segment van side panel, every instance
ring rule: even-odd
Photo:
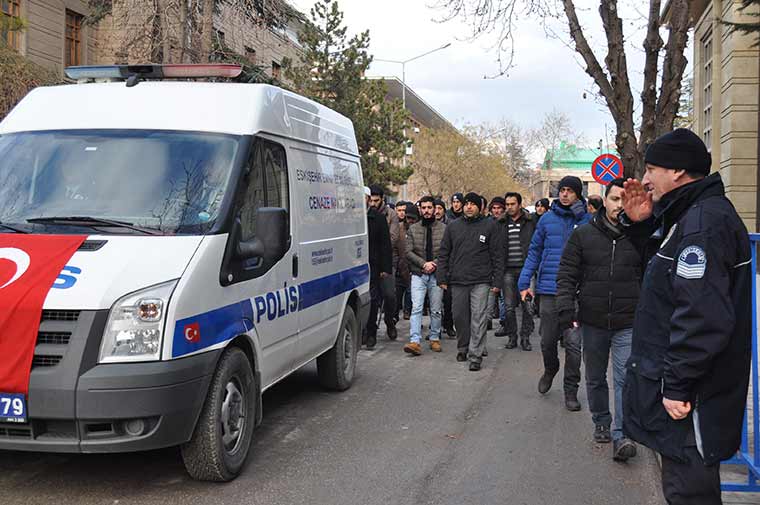
[[[300,306],[299,315],[300,334],[298,347],[310,356],[317,355],[333,345],[346,302],[352,289],[362,293],[368,292],[369,274],[363,184],[358,158],[294,142],[288,151],[289,164],[293,171],[294,205],[298,213]]]

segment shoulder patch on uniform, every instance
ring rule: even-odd
[[[680,253],[678,260],[676,272],[678,276],[687,279],[701,279],[704,275],[706,270],[707,258],[703,249],[698,246],[688,246]]]

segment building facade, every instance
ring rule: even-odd
[[[540,165],[540,170],[530,188],[531,194],[531,203],[541,198],[555,199],[558,195],[559,185],[560,180],[567,175],[579,176],[583,184],[583,193],[584,197],[603,194],[603,186],[595,181],[591,172],[591,166],[594,160],[603,153],[600,149],[594,149],[582,148],[562,142],[554,152],[548,151],[545,156],[544,162]]]
[[[757,231],[758,193],[757,189],[758,165],[758,105],[760,89],[759,69],[760,53],[757,47],[751,47],[758,39],[757,35],[745,35],[735,32],[721,22],[756,22],[757,18],[752,16],[750,10],[743,12],[739,11],[740,2],[736,0],[695,0],[690,3],[694,24],[694,50],[692,59],[694,66],[694,109],[692,130],[702,138],[711,152],[713,161],[713,170],[721,173],[729,197],[750,231]]]

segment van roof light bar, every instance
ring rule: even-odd
[[[68,78],[81,82],[101,79],[118,80],[127,80],[127,86],[133,86],[143,79],[171,79],[216,77],[227,78],[234,78],[240,75],[242,71],[242,66],[231,64],[146,64],[144,65],[121,65],[81,66],[67,67],[64,72]]]

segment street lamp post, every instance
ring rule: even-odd
[[[390,63],[401,64],[402,66],[402,105],[405,111],[406,109],[406,96],[405,73],[406,64],[438,51],[448,48],[452,44],[449,42],[439,47],[405,60],[394,60],[373,58],[373,61]],[[406,146],[402,160],[402,167],[406,169]],[[406,184],[404,184],[403,191],[403,198],[407,199],[406,188]],[[406,139],[406,131],[404,128],[403,134]]]

